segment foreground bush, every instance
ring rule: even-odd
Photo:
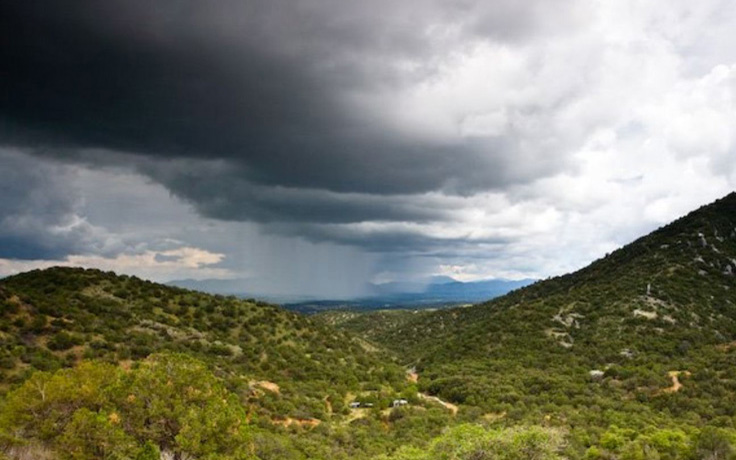
[[[237,397],[226,389],[219,380],[199,361],[180,354],[159,354],[151,356],[128,372],[107,364],[89,362],[53,373],[37,372],[18,389],[9,394],[0,416],[0,431],[7,451],[17,451],[25,446],[41,446],[57,454],[58,458],[71,460],[157,458],[159,451],[170,453],[174,458],[223,459],[246,459],[250,448],[245,412]]]
[[[447,431],[444,435],[432,441],[427,449],[405,448],[399,449],[394,455],[379,457],[379,460],[550,460],[562,459],[560,453],[563,447],[563,435],[559,430],[539,427],[530,427],[494,430],[487,430],[477,425],[461,425]]]

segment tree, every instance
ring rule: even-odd
[[[6,403],[0,416],[0,428],[13,437],[24,438],[33,438],[43,441],[53,440],[62,433],[76,411],[82,408],[97,412],[108,403],[110,391],[119,380],[121,372],[116,366],[100,363],[84,363],[75,368],[60,370],[52,374],[45,372],[36,372],[20,387],[8,395]]]
[[[720,429],[713,427],[704,427],[698,437],[695,444],[695,457],[704,460],[730,460],[736,457],[733,446],[725,430]]]
[[[151,460],[160,458],[160,451],[168,451],[176,460],[193,457],[202,460],[251,458],[249,433],[245,412],[239,400],[200,362],[182,354],[158,354],[150,357],[128,372],[108,364],[88,362],[72,369],[60,370],[54,373],[36,372],[20,387],[9,394],[0,417],[0,431],[9,443],[38,442],[54,448],[62,459],[76,460],[99,459],[124,459]]]
[[[63,433],[57,442],[61,458],[67,460],[119,460],[131,458],[136,450],[136,444],[132,437],[124,432],[119,425],[119,417],[115,412],[108,414],[104,412],[96,413],[84,408],[75,411],[71,420],[66,426]]]
[[[249,443],[245,412],[237,397],[228,391],[221,382],[200,362],[183,354],[158,354],[150,357],[126,377],[124,385],[124,399],[119,403],[127,417],[124,422],[128,431],[141,441],[150,440],[164,451],[172,452],[176,459],[182,458],[185,453],[200,458],[241,458]]]
[[[147,441],[142,447],[139,451],[135,457],[135,460],[160,460],[160,451],[158,447],[150,441]]]
[[[563,446],[563,437],[561,432],[553,429],[537,427],[525,427],[497,430],[487,430],[479,426],[466,424],[449,429],[446,433],[432,441],[428,449],[422,450],[411,448],[401,448],[392,456],[383,458],[394,460],[558,460],[562,458],[559,453]]]

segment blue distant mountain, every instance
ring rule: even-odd
[[[493,280],[487,280],[471,282],[463,282],[452,280],[451,282],[430,284],[424,294],[431,296],[435,296],[442,297],[459,301],[467,300],[472,302],[485,300],[505,294],[513,290],[532,284],[536,280],[528,279],[514,281],[510,280],[495,279]]]
[[[432,308],[485,301],[533,283],[533,279],[516,280],[494,279],[469,282],[462,282],[446,276],[439,276],[411,282],[394,282],[368,285],[366,289],[367,295],[345,299],[319,299],[294,296],[284,296],[263,294],[252,288],[246,280],[182,280],[172,281],[166,284],[216,294],[235,295],[243,298],[252,297],[283,304],[286,308],[307,313],[336,309],[346,309],[365,310],[399,308]]]

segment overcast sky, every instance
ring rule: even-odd
[[[577,269],[610,251],[736,188],[736,3],[729,0],[609,0],[366,1],[334,0],[172,0],[152,2],[145,0],[25,0],[0,3],[0,256],[0,275],[59,264],[101,267],[161,281],[185,278],[243,278],[264,293],[334,297],[362,294],[367,283],[448,275],[461,279],[548,277]]]

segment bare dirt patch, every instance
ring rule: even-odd
[[[253,385],[276,394],[280,394],[280,389],[279,385],[273,382],[267,381],[263,380],[265,381],[258,381],[253,383]]]
[[[325,409],[328,416],[332,416],[333,412],[333,408],[331,403],[329,399],[329,396],[325,396],[323,399],[323,400],[325,404]]]
[[[732,349],[736,349],[736,341],[725,344],[717,345],[716,348],[721,351],[726,352]]]
[[[495,412],[487,413],[482,416],[483,420],[490,422],[495,422],[502,419],[506,417],[507,414],[506,411],[502,411],[504,412]]]
[[[353,408],[345,419],[343,424],[349,424],[356,420],[364,418],[370,413],[370,409],[366,408]]]
[[[297,426],[301,428],[312,429],[321,424],[321,420],[317,419],[309,418],[301,419],[303,418],[296,418],[286,417],[288,418],[272,420],[272,424],[279,425],[286,427]]]

